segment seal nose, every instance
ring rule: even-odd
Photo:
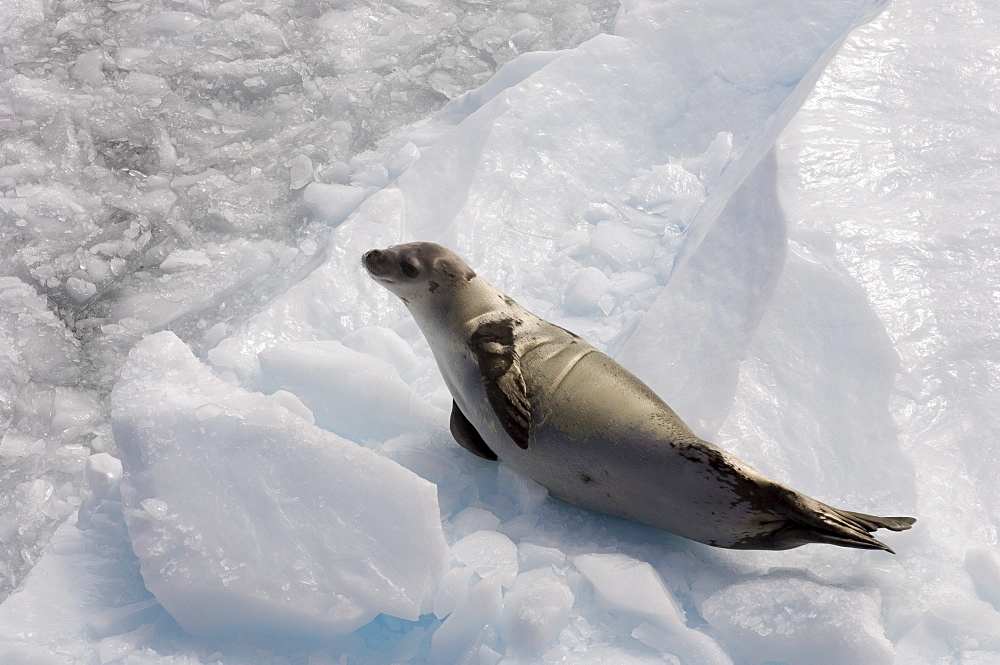
[[[382,257],[383,253],[381,250],[374,249],[365,253],[362,258],[363,263],[366,269],[371,273],[376,274],[378,273],[377,264],[378,260]]]

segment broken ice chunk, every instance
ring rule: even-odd
[[[611,612],[631,615],[647,620],[633,632],[633,636],[647,644],[679,656],[686,665],[732,665],[732,661],[712,638],[686,625],[683,611],[657,571],[649,564],[621,554],[585,554],[574,558],[574,565],[593,585],[598,604]]]
[[[376,440],[383,441],[408,432],[419,431],[444,420],[444,413],[420,399],[398,375],[393,366],[377,357],[355,351],[336,341],[286,343],[263,350],[259,355],[264,382],[269,390],[278,387],[295,395],[312,411],[319,426],[356,441]]]
[[[858,663],[886,665],[894,662],[894,647],[884,634],[879,599],[861,589],[841,589],[798,578],[779,575],[751,580],[727,586],[704,601],[702,608],[703,616],[721,636],[751,662],[776,661],[817,665],[846,665]]]
[[[557,578],[551,568],[541,568],[519,575],[510,589],[504,596],[504,608],[500,623],[501,632],[507,642],[516,649],[539,654],[547,648],[561,629],[565,626],[575,598],[568,586]]]
[[[452,558],[461,563],[470,567],[483,578],[496,575],[504,588],[510,587],[518,573],[518,557],[517,546],[506,536],[495,531],[481,530],[463,538],[453,545],[451,549]]]
[[[428,610],[448,558],[440,521],[436,487],[394,462],[313,426],[274,397],[246,391],[215,376],[171,331],[146,336],[132,351],[111,396],[112,425],[126,475],[122,484],[123,512],[146,586],[184,629],[196,634],[259,633],[329,636],[351,632],[381,613],[412,620]],[[219,405],[213,418],[200,418],[196,413],[205,404]]]

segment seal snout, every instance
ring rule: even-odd
[[[377,276],[381,274],[380,263],[384,253],[380,250],[374,249],[365,253],[362,258],[362,263],[367,271],[374,276]]]

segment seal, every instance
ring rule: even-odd
[[[834,508],[769,478],[722,449],[697,437],[667,404],[635,376],[575,334],[535,316],[481,278],[455,253],[435,243],[418,242],[367,251],[361,261],[372,278],[402,300],[425,335],[453,400],[450,429],[460,446],[483,458],[502,461],[546,487],[554,497],[583,508],[644,523],[708,545],[728,548],[779,550],[814,543],[893,551],[870,534],[878,529],[906,530],[916,521],[910,517],[880,517]]]

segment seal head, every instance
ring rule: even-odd
[[[476,273],[453,252],[437,244],[424,242],[416,242],[392,246],[386,249],[373,249],[363,254],[362,263],[371,277],[407,304],[417,300],[427,300],[427,294],[436,294],[440,288],[452,292],[476,277]]]

